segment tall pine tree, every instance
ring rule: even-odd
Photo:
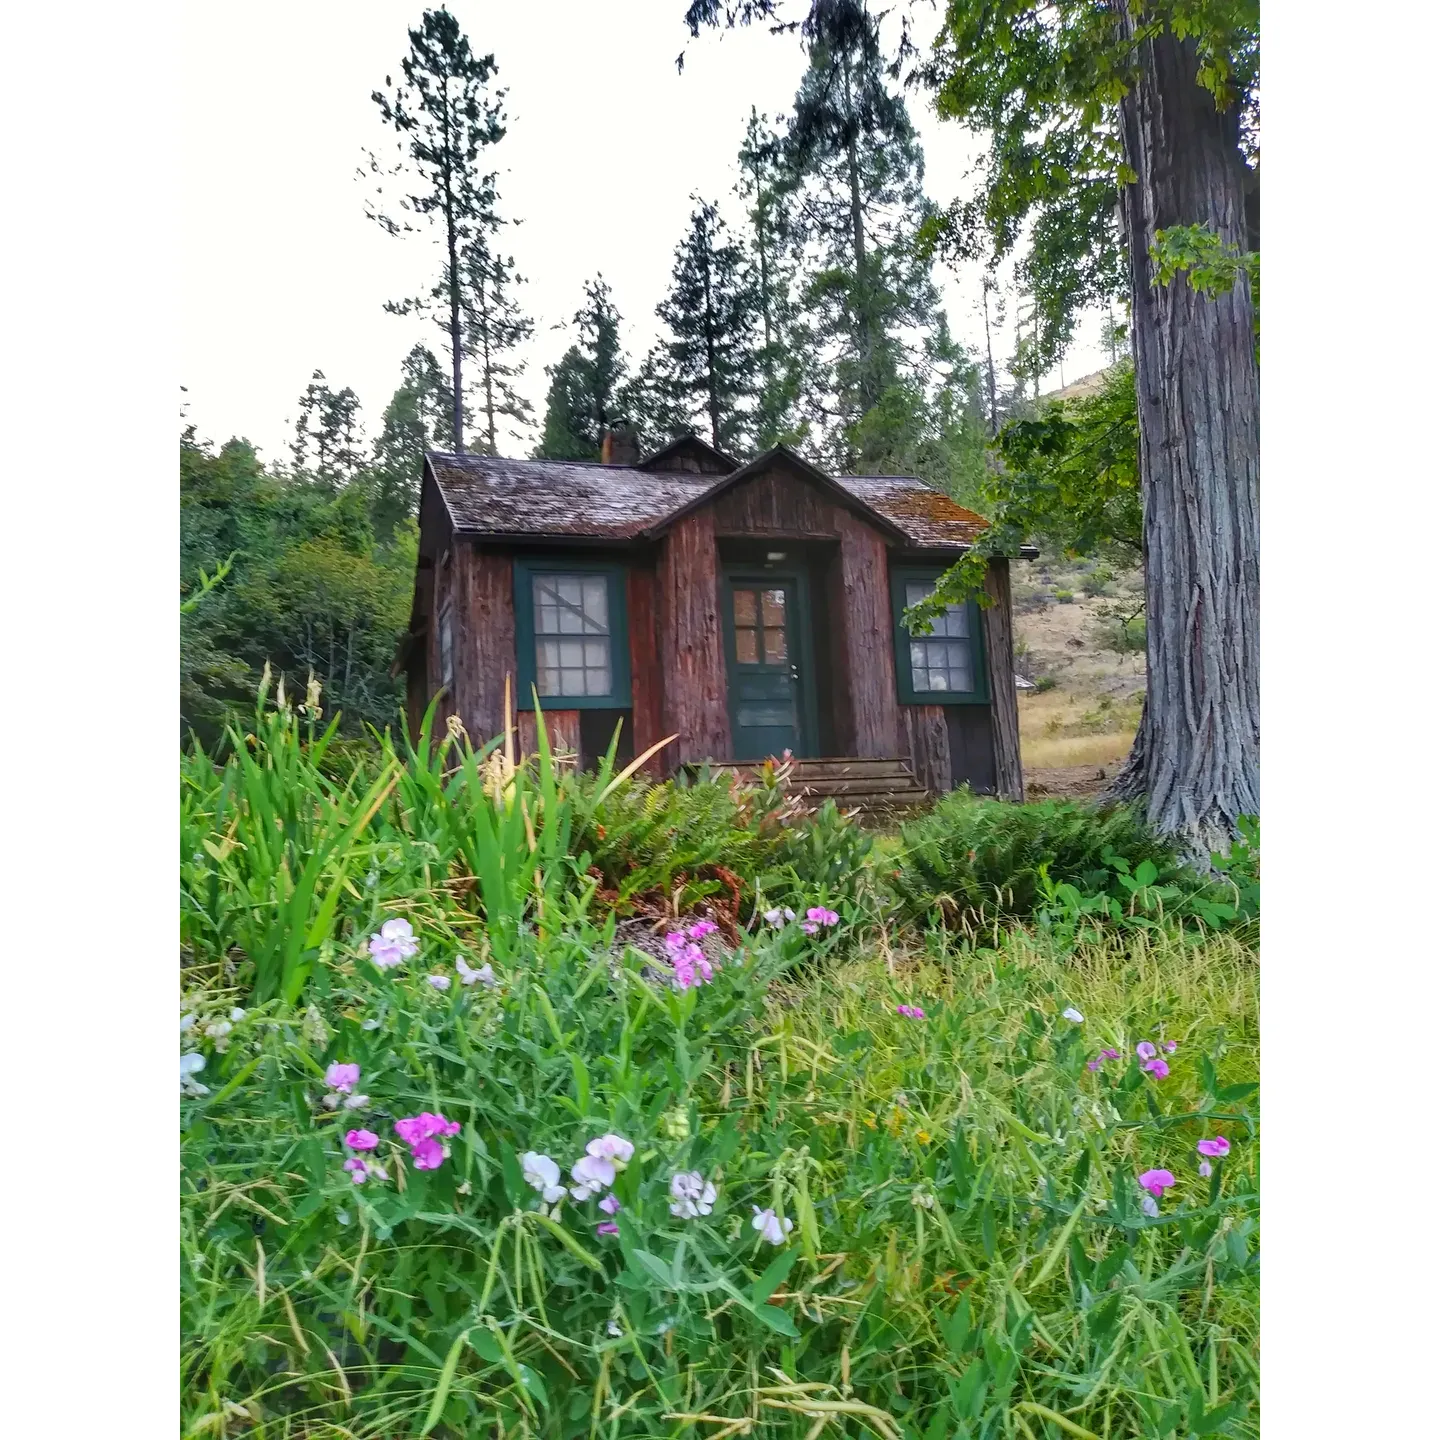
[[[373,487],[372,510],[377,534],[387,538],[402,519],[417,514],[422,459],[426,450],[446,447],[452,440],[453,408],[449,384],[433,352],[418,343],[403,361],[401,382],[384,412],[372,462]]]
[[[356,478],[364,464],[359,399],[350,387],[336,392],[328,384],[322,371],[316,369],[299,402],[300,412],[296,422],[292,454],[296,470],[305,473],[324,489],[333,494]]]
[[[409,30],[410,49],[401,66],[403,78],[399,83],[386,76],[386,90],[371,93],[385,122],[398,133],[398,163],[386,170],[371,156],[372,172],[398,178],[404,187],[398,201],[399,216],[388,212],[383,192],[369,213],[392,235],[420,228],[409,217],[439,227],[445,255],[439,280],[427,295],[387,305],[394,314],[429,313],[448,335],[451,363],[453,448],[464,449],[464,360],[467,348],[464,255],[474,239],[495,228],[495,175],[484,173],[478,161],[482,150],[504,138],[502,93],[491,99],[486,90],[497,69],[493,55],[476,56],[453,15],[443,9],[425,11],[420,28]]]
[[[541,439],[535,453],[536,458],[567,459],[599,459],[603,433],[622,417],[620,399],[626,387],[627,369],[619,338],[620,318],[609,287],[601,275],[584,284],[585,301],[573,318],[578,334],[578,343],[570,347],[558,363],[546,369],[550,379]]]
[[[699,419],[717,450],[744,450],[754,431],[754,400],[760,373],[760,297],[741,245],[732,238],[714,204],[701,201],[692,213],[686,235],[677,248],[669,293],[656,310],[669,332],[660,349],[662,365],[679,405],[689,418]]]
[[[467,326],[467,353],[473,360],[476,377],[477,407],[483,423],[477,447],[484,454],[499,455],[499,421],[507,419],[522,425],[530,423],[533,411],[531,403],[515,386],[526,365],[515,353],[533,334],[533,323],[521,308],[515,292],[524,279],[517,273],[514,259],[497,253],[489,236],[481,234],[468,246],[464,256],[464,301]]]

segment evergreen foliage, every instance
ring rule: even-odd
[[[627,367],[619,339],[620,318],[607,282],[600,275],[584,284],[584,302],[572,319],[579,337],[556,365],[546,368],[551,380],[536,458],[563,459],[599,459],[603,432],[624,417],[619,404],[627,380]]]
[[[677,249],[669,293],[656,310],[670,332],[661,347],[662,376],[687,419],[699,419],[715,448],[729,452],[745,449],[754,433],[754,401],[760,370],[759,339],[760,295],[741,246],[731,236],[714,203],[698,202],[690,218],[690,228]]]

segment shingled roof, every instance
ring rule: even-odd
[[[479,537],[631,540],[654,534],[731,482],[731,476],[645,468],[647,459],[636,466],[605,465],[595,462],[509,459],[470,454],[428,453],[425,461],[458,533]],[[871,516],[882,529],[917,549],[966,549],[987,525],[985,520],[912,476],[828,476],[788,450],[770,453],[792,460],[830,487],[854,499],[856,509]],[[770,457],[763,457],[734,473],[736,481]]]

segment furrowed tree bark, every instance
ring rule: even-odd
[[[1113,0],[1121,33],[1135,44],[1136,78],[1120,107],[1125,159],[1138,178],[1122,188],[1121,207],[1130,261],[1144,525],[1144,559],[1147,608],[1147,693],[1134,747],[1110,794],[1116,798],[1144,801],[1149,820],[1160,833],[1176,836],[1196,860],[1228,847],[1239,815],[1259,813],[1258,573],[1259,380],[1250,289],[1245,277],[1213,301],[1196,292],[1182,275],[1167,286],[1155,285],[1150,251],[1157,230],[1176,225],[1205,224],[1229,244],[1247,249],[1246,182],[1236,112],[1218,110],[1213,95],[1198,84],[1195,45],[1165,34],[1135,42],[1135,18],[1123,0]]]

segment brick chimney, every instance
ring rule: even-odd
[[[637,465],[641,457],[638,437],[626,420],[617,420],[613,428],[602,432],[601,462],[608,465],[631,466]]]

